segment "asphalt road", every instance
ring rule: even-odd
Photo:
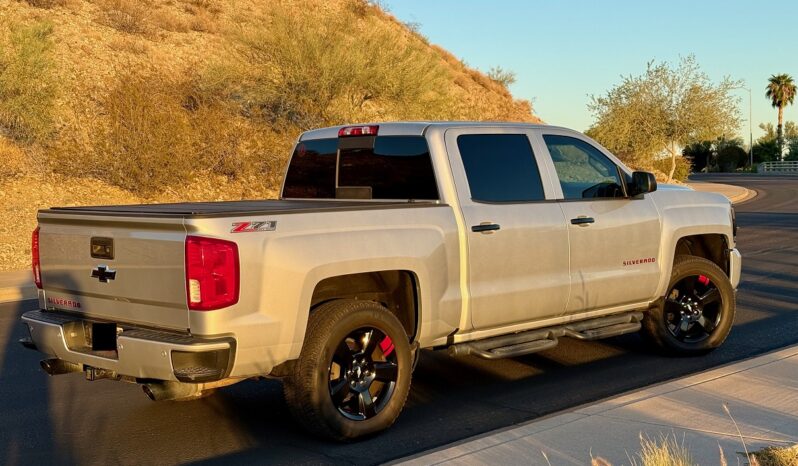
[[[373,464],[396,459],[451,442],[633,389],[798,343],[798,201],[798,177],[718,176],[701,179],[741,185],[758,190],[757,198],[737,206],[739,230],[738,245],[744,256],[743,280],[739,292],[736,325],[724,346],[707,356],[691,358],[667,358],[651,353],[636,334],[598,342],[583,342],[564,339],[555,350],[510,360],[488,361],[470,357],[453,359],[442,353],[425,353],[415,374],[411,394],[404,412],[392,429],[372,439],[352,444],[336,444],[311,438],[298,428],[284,406],[279,383],[271,381],[250,381],[226,388],[212,397],[194,402],[150,402],[136,385],[107,381],[86,382],[79,373],[48,378],[38,367],[39,355],[16,344],[23,331],[17,317],[36,304],[31,301],[0,306],[0,464],[170,464],[191,462],[208,463],[340,463]]]

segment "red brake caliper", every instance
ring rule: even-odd
[[[380,343],[380,347],[383,353],[386,357],[390,355],[394,350],[394,345],[390,337],[386,336]]]
[[[710,280],[707,276],[703,275],[699,275],[698,280],[702,285],[707,286],[710,284]]]

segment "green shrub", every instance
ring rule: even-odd
[[[676,167],[673,175],[673,179],[683,182],[687,180],[692,170],[692,165],[688,159],[682,156],[676,156]],[[670,172],[672,163],[670,157],[663,158],[653,161],[653,168],[663,173],[667,176]]]
[[[315,11],[277,9],[273,11],[268,24],[255,23],[244,25],[235,37],[242,50],[241,60],[226,63],[229,79],[215,84],[225,88],[225,93],[239,104],[245,114],[264,119],[271,124],[286,125],[304,129],[346,122],[371,120],[441,118],[451,114],[454,104],[442,90],[446,88],[447,70],[439,58],[410,34],[402,35],[395,29],[375,23],[378,19],[371,15],[360,18],[353,12],[326,13]]]
[[[53,43],[51,37],[53,26],[48,22],[38,22],[12,30],[9,46],[0,49],[0,127],[10,138],[23,142],[45,141],[54,131],[52,110],[56,95],[56,85],[52,52]]]
[[[728,172],[734,172],[737,168],[745,166],[748,160],[748,153],[741,147],[733,145],[729,145],[721,148],[718,152],[717,157],[717,163],[721,171]]]

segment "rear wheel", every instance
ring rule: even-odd
[[[339,440],[348,440],[376,433],[392,425],[402,410],[409,391],[412,365],[412,356],[408,339],[398,319],[380,304],[370,301],[340,300],[324,304],[312,312],[302,351],[292,373],[284,382],[284,390],[289,407],[303,426],[316,434]]]
[[[681,355],[703,354],[721,345],[727,337],[733,324],[735,312],[735,300],[734,291],[727,276],[715,263],[703,258],[685,255],[675,257],[672,274],[667,293],[656,306],[647,313],[643,321],[644,332],[654,344],[666,352]]]

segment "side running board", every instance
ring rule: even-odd
[[[537,329],[508,335],[504,335],[471,342],[461,343],[449,346],[448,351],[451,356],[467,355],[472,354],[487,359],[496,359],[520,356],[554,348],[558,343],[558,337],[569,337],[584,340],[594,340],[640,331],[643,312],[633,312],[603,317],[541,329]]]

